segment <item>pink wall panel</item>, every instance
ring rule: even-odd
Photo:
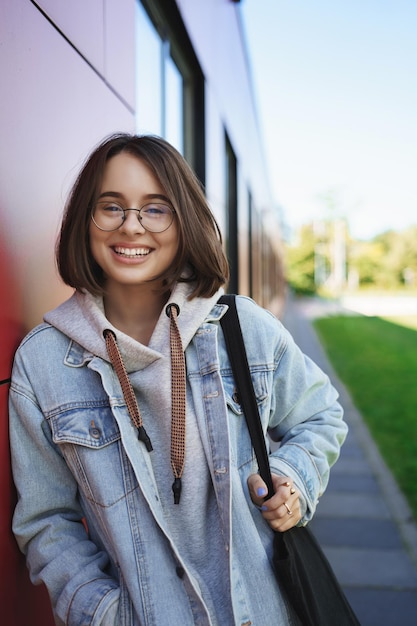
[[[117,131],[135,131],[134,109],[95,70],[46,18],[31,0],[0,0],[0,71],[3,87],[0,102],[0,291],[0,562],[3,566],[0,575],[0,623],[9,626],[52,626],[53,622],[48,598],[45,589],[31,585],[24,560],[11,533],[11,518],[15,500],[11,477],[8,432],[7,398],[12,359],[16,347],[25,333],[42,320],[43,313],[65,299],[72,292],[60,282],[55,268],[54,247],[66,194],[87,152],[107,134]],[[102,59],[102,47],[111,35],[111,24],[104,27],[102,19],[99,24],[99,35],[95,29],[89,31],[89,43]],[[122,65],[123,84],[134,86],[134,49],[131,49],[131,62]],[[79,2],[79,14],[73,15],[71,36],[77,41],[76,24],[84,34],[82,14],[85,3]],[[134,24],[129,13],[126,18],[133,33]],[[65,20],[59,25],[65,34]],[[123,46],[124,54],[130,52]]]
[[[9,244],[13,257],[13,266],[23,305],[23,326],[28,329],[41,320],[44,312],[69,295],[57,278],[54,261],[54,246],[66,193],[88,151],[107,134],[120,130],[133,131],[135,126],[133,113],[85,61],[33,4],[27,1],[0,0],[0,40],[2,44],[0,59],[0,75],[5,86],[0,102],[0,128],[2,140],[0,159],[0,209],[1,231]],[[133,71],[130,82],[134,83]]]

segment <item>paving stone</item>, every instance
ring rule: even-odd
[[[380,494],[346,493],[332,493],[330,492],[325,494],[319,502],[315,515],[317,516],[336,517],[379,519],[390,519],[390,514],[388,508]]]
[[[341,472],[334,472],[336,473],[331,473],[330,480],[327,488],[325,494],[337,492],[343,492],[350,493],[348,492],[361,493],[379,493],[379,487],[375,479],[370,473],[359,477],[353,477],[349,474],[347,475]]]
[[[309,526],[322,546],[335,547],[347,547],[369,549],[385,549],[390,550],[395,549],[399,550],[403,549],[403,542],[396,526],[391,520],[380,520],[346,519],[338,519],[315,516]]]
[[[371,550],[323,546],[323,549],[339,580],[342,585],[373,587],[383,587],[417,591],[417,571],[406,552],[402,550]]]
[[[345,587],[344,591],[362,626],[416,626],[417,622],[417,593],[412,591],[406,591],[383,589],[353,588]]]
[[[349,457],[341,456],[334,466],[331,469],[331,475],[343,473],[344,474],[354,476],[358,476],[367,475],[372,476],[373,474],[370,468],[368,463],[365,458],[360,458],[353,460]]]

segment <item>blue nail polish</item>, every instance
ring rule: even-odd
[[[266,505],[262,505],[261,510],[262,511],[267,511],[268,509]]]
[[[267,492],[265,488],[263,487],[259,487],[257,490],[257,495],[260,497],[265,496]]]

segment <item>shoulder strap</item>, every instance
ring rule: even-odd
[[[228,305],[229,309],[220,320],[231,365],[243,412],[245,417],[258,464],[260,474],[268,489],[268,498],[274,494],[266,444],[258,409],[248,363],[246,351],[236,306],[236,295],[224,295],[219,299],[219,303]]]

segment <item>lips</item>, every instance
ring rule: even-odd
[[[147,255],[152,251],[148,248],[129,248],[117,246],[113,248],[114,252],[119,255],[128,258],[142,257]]]

